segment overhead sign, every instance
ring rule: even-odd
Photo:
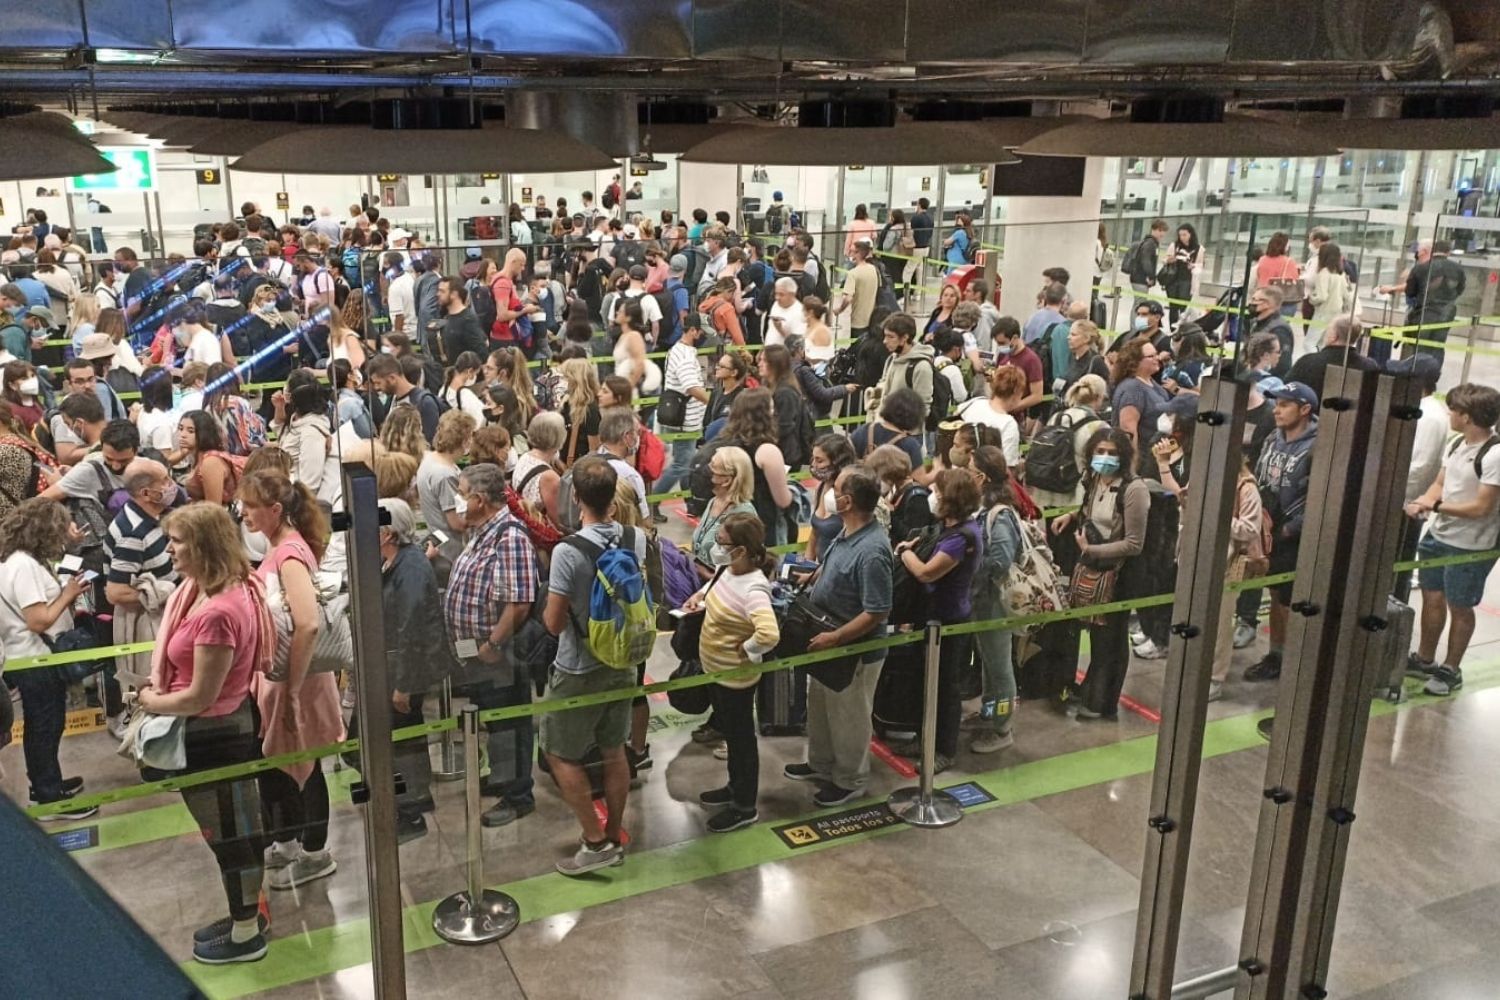
[[[195,172],[198,185],[220,185],[222,182],[221,174],[217,168],[199,168]]]
[[[498,173],[481,173],[481,180],[499,180],[501,175]]]
[[[282,211],[289,210],[290,204],[289,192],[276,192],[276,209]]]
[[[521,189],[521,203],[528,205],[533,203],[533,188],[529,186],[523,186]]]
[[[398,174],[377,174],[377,180],[381,183],[394,183],[399,181],[402,175]]]
[[[79,176],[70,179],[69,186],[73,191],[150,191],[156,188],[156,163],[154,150],[140,147],[103,147],[98,149],[100,156],[114,164],[118,168],[113,172]]]

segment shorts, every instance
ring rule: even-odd
[[[1297,567],[1298,552],[1300,545],[1300,536],[1290,539],[1278,537],[1274,539],[1269,561],[1268,576],[1295,571]],[[1290,605],[1294,582],[1288,582],[1268,588],[1274,599],[1283,606]]]
[[[594,747],[607,750],[623,746],[629,737],[631,719],[631,699],[626,698],[600,704],[542,714],[539,725],[539,742],[544,751],[565,761],[581,762]],[[568,698],[635,687],[635,672],[602,667],[585,674],[566,673],[553,666],[544,699]]]
[[[1475,550],[1468,550],[1449,545],[1434,538],[1429,533],[1421,539],[1417,549],[1419,587],[1423,590],[1443,593],[1449,606],[1472,609],[1482,601],[1487,577],[1497,562],[1495,558],[1468,563],[1430,568],[1422,566],[1420,561],[1444,557],[1470,554]]]

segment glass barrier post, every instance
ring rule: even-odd
[[[1130,992],[1133,997],[1163,997],[1172,991],[1194,820],[1212,670],[1219,643],[1229,641],[1224,616],[1233,614],[1233,598],[1224,594],[1231,529],[1250,386],[1221,375],[1206,382],[1200,398],[1189,480],[1194,486],[1184,510],[1169,656],[1164,676],[1164,697],[1153,781]]]
[[[446,941],[457,944],[480,944],[493,942],[510,934],[519,924],[519,907],[515,900],[505,893],[484,888],[482,845],[478,708],[470,703],[463,708],[461,718],[465,750],[465,796],[467,863],[467,887],[440,902],[433,913],[433,926],[436,933]]]
[[[933,620],[927,626],[923,721],[921,735],[922,757],[918,786],[900,789],[891,794],[887,802],[893,813],[909,825],[927,828],[947,827],[957,823],[964,815],[958,800],[947,791],[934,791],[935,748],[940,660],[941,624]]]

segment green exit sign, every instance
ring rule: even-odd
[[[71,189],[77,191],[150,191],[156,188],[156,165],[153,150],[141,148],[99,148],[99,154],[118,168],[113,172],[73,177],[70,181]]]

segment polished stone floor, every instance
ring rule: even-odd
[[[799,739],[762,740],[761,825],[716,839],[706,834],[697,792],[723,783],[725,765],[688,738],[692,723],[658,703],[651,742],[657,765],[629,802],[627,863],[582,886],[548,873],[578,834],[546,776],[538,775],[538,810],[517,824],[483,833],[486,882],[515,891],[528,921],[501,944],[464,949],[439,943],[427,927],[432,904],[465,884],[462,784],[439,784],[428,836],[400,848],[403,902],[407,909],[407,991],[412,997],[641,998],[859,998],[865,1000],[987,997],[1095,1000],[1126,995],[1151,783],[1151,721],[1128,711],[1115,723],[1079,723],[1035,705],[1022,706],[1016,748],[986,758],[964,753],[940,784],[975,776],[1000,802],[974,809],[957,827],[933,831],[897,829],[806,852],[782,848],[769,828],[814,814],[808,787],[781,779],[781,766],[802,757]],[[1500,754],[1500,583],[1492,578],[1469,659],[1470,689],[1450,701],[1378,711],[1370,726],[1328,985],[1329,996],[1362,1000],[1472,1000],[1500,996],[1500,788],[1493,771]],[[189,962],[191,930],[223,914],[214,861],[173,795],[105,807],[97,821],[101,846],[76,858],[214,997],[260,996],[291,1000],[371,997],[362,823],[345,790],[352,774],[330,775],[336,793],[331,846],[340,866],[335,876],[271,898],[273,952],[259,964],[207,971]],[[1244,684],[1238,674],[1259,656],[1260,644],[1238,654],[1224,700],[1209,707],[1215,753],[1205,761],[1178,970],[1183,979],[1236,962],[1266,756],[1250,722],[1274,701],[1274,687]],[[66,771],[87,776],[91,790],[129,785],[135,776],[101,732],[64,740]],[[1161,704],[1161,664],[1136,661],[1125,691],[1148,710]],[[26,782],[18,748],[0,751],[4,793],[22,800]],[[910,781],[876,760],[870,794],[877,799]],[[672,666],[658,653],[650,673],[664,678]],[[667,534],[686,536],[675,517]]]

